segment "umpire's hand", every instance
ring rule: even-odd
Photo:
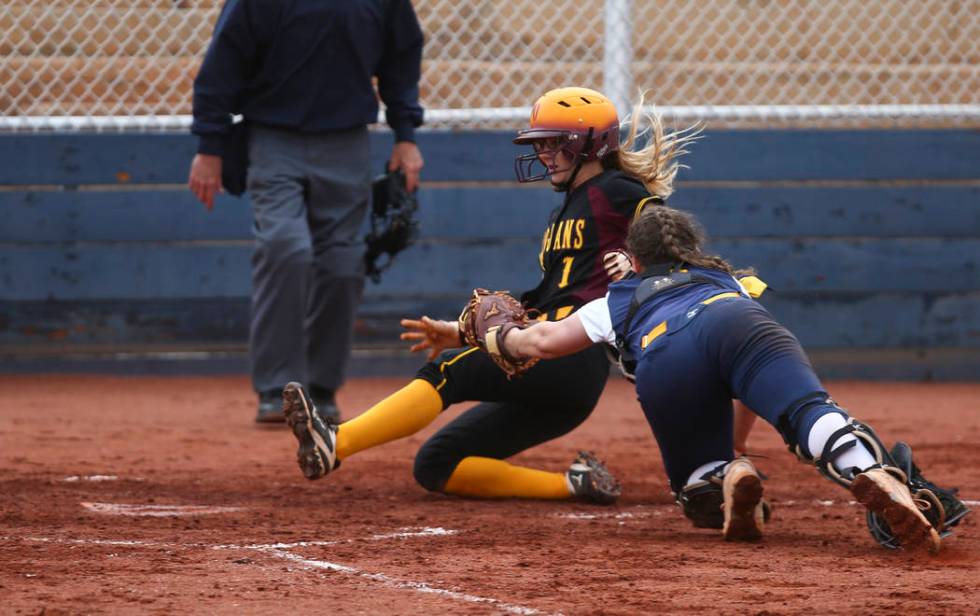
[[[406,188],[409,192],[413,192],[418,186],[420,172],[424,164],[422,156],[419,149],[415,143],[406,141],[396,142],[393,148],[388,167],[389,172],[399,169],[404,173],[406,180]]]
[[[190,170],[188,186],[198,199],[206,206],[208,210],[212,209],[215,195],[223,191],[222,186],[222,157],[206,154],[197,154],[193,159]]]

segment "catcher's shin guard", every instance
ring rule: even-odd
[[[924,516],[942,539],[952,534],[952,527],[956,526],[971,510],[956,496],[957,488],[944,489],[929,481],[923,476],[920,470],[914,463],[910,446],[902,442],[897,442],[890,452],[891,459],[905,474],[911,495]],[[886,520],[879,514],[869,510],[866,515],[866,521],[871,535],[883,547],[894,549],[901,547],[901,542]]]
[[[855,446],[863,445],[876,461],[876,467],[896,467],[882,442],[869,426],[848,416],[846,425],[830,435],[821,453],[815,457],[809,457],[799,443],[790,443],[790,449],[801,461],[814,464],[822,475],[845,488],[849,489],[855,476],[863,470],[855,468],[839,469],[833,464],[843,453]],[[837,446],[838,441],[846,435],[851,435],[855,438]],[[827,399],[827,403],[836,407],[832,400]],[[841,413],[846,415],[842,408]]]
[[[950,528],[959,522],[970,510],[955,496],[956,490],[945,490],[926,480],[913,462],[911,450],[907,444],[899,443],[889,452],[886,447],[870,426],[852,418],[848,418],[847,424],[831,435],[819,457],[810,460],[799,445],[792,446],[791,450],[803,461],[813,463],[822,475],[853,492],[862,503],[869,507],[866,519],[872,537],[882,546],[893,549],[902,546],[902,534],[911,540],[917,532],[910,530],[918,518],[924,518],[935,532],[920,532],[918,539],[927,539],[934,551],[938,550],[940,538],[950,535]],[[834,463],[844,451],[859,444],[865,447],[877,462],[870,469],[838,469]],[[894,532],[886,519],[885,509],[902,519],[900,532]],[[905,502],[906,497],[918,512],[908,511],[903,515],[900,507],[896,509],[892,503],[897,500]],[[893,478],[897,485],[893,485],[883,475],[867,472],[878,468]],[[849,434],[856,439],[835,447],[842,437]],[[877,491],[879,496],[862,499],[858,492],[864,493]],[[854,480],[863,474],[861,485],[855,486]]]
[[[676,502],[681,508],[683,513],[692,523],[697,528],[723,529],[725,521],[725,503],[723,485],[727,469],[730,467],[730,463],[725,463],[706,473],[697,481],[688,484],[675,495]],[[771,506],[763,499],[761,503],[764,522],[768,522],[771,517]]]

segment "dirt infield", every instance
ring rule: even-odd
[[[770,428],[759,425],[750,444],[767,476],[766,493],[777,509],[762,544],[726,544],[712,531],[693,529],[672,504],[655,445],[628,384],[613,378],[593,418],[572,434],[519,456],[515,461],[557,470],[565,467],[579,447],[596,449],[624,482],[624,497],[616,507],[568,503],[465,500],[429,494],[415,484],[411,474],[413,452],[437,427],[458,413],[454,408],[417,436],[351,457],[336,474],[315,483],[304,480],[295,465],[293,439],[285,429],[258,429],[252,423],[253,400],[245,378],[131,378],[92,376],[2,377],[0,386],[0,613],[181,613],[508,613],[525,614],[744,613],[976,613],[980,604],[980,513],[968,517],[936,557],[884,550],[871,542],[860,511],[843,491],[793,459]],[[933,481],[958,486],[965,501],[980,499],[980,384],[875,384],[831,382],[833,396],[856,416],[874,424],[886,441],[908,440]],[[404,382],[399,379],[367,379],[350,382],[338,399],[347,414],[363,409]]]

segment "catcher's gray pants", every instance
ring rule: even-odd
[[[321,134],[302,134],[253,125],[250,132],[248,187],[253,212],[256,249],[252,263],[253,294],[250,334],[250,352],[253,387],[259,392],[282,388],[290,380],[334,390],[341,385],[350,351],[355,313],[364,287],[363,241],[359,234],[366,214],[370,188],[368,131],[364,128]]]

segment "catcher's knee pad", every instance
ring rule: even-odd
[[[679,492],[675,493],[675,499],[686,517],[698,528],[705,528],[722,529],[724,525],[724,497],[722,487],[728,462],[719,465],[706,473],[698,480],[684,486]],[[771,506],[763,499],[764,520],[768,522],[771,516]]]
[[[777,418],[775,425],[790,451],[802,459],[811,460],[814,456],[810,455],[805,443],[806,435],[801,434],[801,427],[808,424],[812,426],[819,418],[826,414],[837,413],[847,418],[847,412],[836,404],[824,391],[814,391],[796,400],[788,405]]]
[[[710,528],[721,529],[724,523],[722,481],[723,477],[722,472],[724,464],[702,476],[700,480],[688,484],[675,494],[676,502],[681,508],[685,516],[698,528]]]
[[[889,453],[890,461],[905,475],[912,497],[926,518],[942,537],[950,535],[953,529],[971,510],[956,496],[957,488],[948,489],[942,488],[926,479],[914,462],[910,446],[902,442],[898,442]],[[882,546],[893,549],[900,547],[900,543],[884,519],[869,510],[866,515],[866,521],[871,535]]]

